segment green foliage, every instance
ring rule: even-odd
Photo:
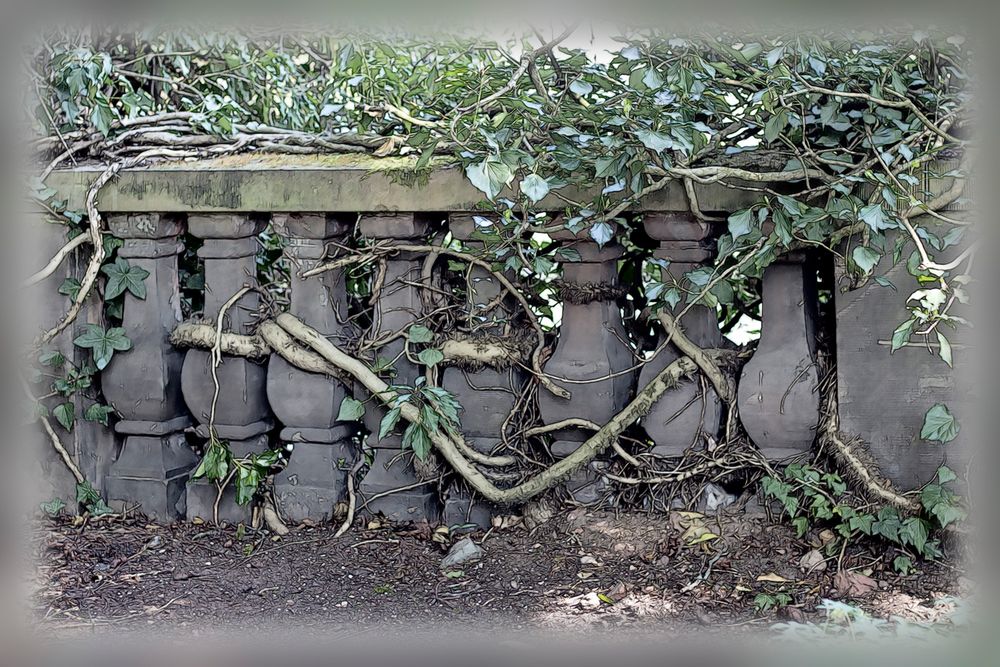
[[[84,333],[76,337],[73,342],[79,347],[93,350],[94,360],[98,370],[103,370],[111,360],[115,351],[123,351],[131,349],[131,341],[127,336],[124,329],[120,327],[114,327],[107,329],[95,324],[86,324]]]
[[[452,394],[443,388],[425,385],[424,378],[418,378],[414,386],[396,386],[390,387],[398,394],[381,420],[378,436],[379,440],[385,438],[396,426],[401,416],[401,406],[408,402],[419,410],[420,418],[419,422],[410,422],[404,430],[402,440],[403,448],[411,448],[419,459],[426,460],[432,448],[431,433],[440,430],[455,435],[460,433],[460,421],[459,414],[461,406]]]
[[[145,299],[146,291],[144,280],[149,276],[149,272],[137,266],[131,266],[127,260],[119,257],[113,263],[104,265],[102,271],[108,278],[105,288],[105,299],[113,299],[127,291],[140,299]]]
[[[66,503],[61,498],[54,498],[53,500],[46,502],[40,503],[39,508],[48,515],[53,517],[59,515],[62,510],[66,507]]]
[[[351,397],[345,397],[342,401],[338,412],[337,421],[358,421],[365,415],[365,407],[364,403]]]
[[[760,593],[755,596],[753,604],[755,608],[758,612],[765,613],[773,609],[779,609],[786,606],[792,602],[792,598],[787,592],[779,592],[774,594],[766,593]]]
[[[922,439],[939,442],[945,444],[957,437],[960,427],[957,420],[945,405],[938,403],[931,407],[926,413],[920,435]]]
[[[205,478],[225,485],[232,481],[235,487],[235,499],[240,506],[250,503],[272,468],[278,463],[280,455],[278,451],[269,449],[263,452],[250,454],[243,458],[236,458],[232,454],[227,441],[218,439],[213,434],[207,445],[204,456],[193,474],[193,478]]]
[[[99,494],[87,480],[77,484],[76,490],[77,496],[77,502],[81,505],[93,516],[97,516],[114,513],[114,512],[104,501]]]
[[[922,510],[919,516],[904,516],[893,506],[885,506],[875,512],[873,507],[850,496],[847,486],[837,474],[823,472],[809,465],[795,463],[785,467],[780,477],[769,476],[762,478],[761,487],[765,496],[779,502],[801,539],[811,528],[830,527],[837,537],[825,545],[826,555],[831,556],[840,550],[844,541],[859,538],[885,539],[905,551],[892,563],[903,574],[911,570],[913,561],[907,553],[928,559],[940,556],[939,543],[931,533],[967,516],[958,496],[943,485],[957,478],[950,469],[943,467],[938,470],[937,481],[928,484],[922,489],[920,499]]]

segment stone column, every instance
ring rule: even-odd
[[[454,395],[463,407],[463,433],[467,443],[482,453],[491,453],[501,441],[504,422],[512,409],[525,381],[524,373],[511,360],[508,368],[447,366],[442,375],[442,387]],[[491,338],[513,339],[523,334],[524,318],[511,298],[503,298],[505,290],[490,272],[478,266],[469,267],[466,301],[466,321],[469,339],[487,341]],[[443,520],[448,525],[472,523],[482,528],[490,528],[494,507],[485,502],[475,502],[467,491],[454,484],[447,491]],[[472,213],[460,213],[449,216],[449,225],[452,236],[474,251],[482,250],[484,243],[474,237],[475,223]]]
[[[635,373],[618,374],[634,365],[634,356],[629,348],[617,299],[620,295],[616,260],[623,254],[621,246],[611,243],[601,248],[587,237],[581,237],[573,247],[580,252],[581,262],[564,262],[559,297],[564,305],[557,347],[542,369],[553,376],[577,380],[604,378],[591,383],[562,385],[572,394],[570,400],[555,396],[542,387],[537,391],[541,418],[548,424],[571,418],[582,418],[602,425],[627,404],[634,388]],[[604,485],[596,471],[600,466],[599,460],[587,468],[576,472],[566,485],[572,496],[579,502],[590,503],[602,497]],[[594,433],[588,429],[569,428],[555,431],[551,450],[554,457],[564,457],[574,451]],[[577,238],[566,229],[553,235],[557,239],[573,240]]]
[[[709,385],[706,391],[700,379],[695,378],[668,391],[657,401],[642,423],[648,435],[655,443],[650,453],[660,456],[680,456],[690,447],[702,444],[702,434],[715,436],[719,429],[721,413],[720,398]],[[650,213],[643,218],[647,234],[659,242],[659,248],[653,251],[653,257],[670,262],[666,267],[661,267],[662,280],[669,285],[675,281],[682,284],[684,274],[697,268],[711,258],[711,252],[702,246],[702,242],[709,232],[709,226],[685,214]],[[715,311],[703,305],[693,305],[680,320],[683,331],[695,344],[708,348],[720,347],[722,340]],[[643,388],[668,365],[682,356],[674,345],[670,344],[641,369],[638,387]],[[688,305],[683,298],[672,311],[675,315],[684,310]],[[665,341],[666,334],[661,329],[657,347]]]
[[[181,392],[181,369],[185,353],[169,344],[169,335],[182,318],[179,287],[177,255],[184,249],[177,236],[183,232],[183,220],[178,216],[150,214],[109,216],[109,226],[114,234],[125,240],[117,255],[149,273],[144,282],[146,296],[142,300],[129,292],[125,293],[123,325],[132,343],[131,350],[116,353],[102,375],[102,386],[105,397],[123,419],[115,425],[115,430],[126,437],[121,452],[111,468],[107,483],[108,500],[112,507],[139,505],[139,511],[152,519],[169,522],[184,516],[186,504],[185,487],[190,472],[199,459],[187,444],[183,431],[191,422]]]
[[[271,354],[267,374],[267,396],[277,418],[284,426],[279,435],[282,443],[291,443],[293,448],[288,465],[274,477],[274,491],[283,516],[295,522],[304,520],[327,521],[332,519],[335,505],[346,494],[346,475],[357,455],[349,440],[356,425],[337,421],[340,404],[350,392],[337,380],[298,369],[276,354]],[[344,269],[338,269],[305,279],[299,277],[301,273],[317,266],[325,256],[327,243],[342,239],[350,230],[350,222],[320,213],[274,215],[274,228],[287,239],[285,254],[291,265],[290,312],[322,334],[335,340],[346,330],[347,307]]]
[[[777,460],[808,451],[815,437],[819,418],[820,395],[817,388],[819,379],[815,357],[816,276],[814,267],[804,256],[789,254],[766,268],[763,276],[761,337],[754,355],[742,370],[738,390],[738,401],[740,418],[750,437],[768,458]]]
[[[189,231],[205,241],[197,254],[204,259],[205,279],[204,317],[214,323],[223,304],[245,285],[256,283],[256,265],[257,235],[265,225],[264,218],[237,214],[189,215]],[[227,441],[234,457],[240,458],[268,447],[267,433],[274,425],[266,394],[266,366],[244,358],[225,355],[217,370],[220,389],[214,426],[218,437]],[[210,350],[189,349],[182,370],[182,386],[185,401],[198,423],[197,436],[207,441],[214,388]],[[259,301],[259,295],[250,291],[225,312],[223,331],[250,335]],[[217,486],[204,479],[188,482],[188,517],[212,518]],[[249,507],[240,507],[235,502],[235,489],[231,484],[219,505],[219,519],[232,522],[247,521],[250,516]]]
[[[401,252],[388,259],[381,293],[374,307],[373,319],[376,335],[405,330],[419,315],[421,308],[419,289],[400,281],[419,282],[424,254]],[[362,500],[418,482],[410,452],[402,457],[402,433],[406,426],[405,420],[400,419],[394,432],[378,440],[379,425],[387,410],[371,401],[366,408],[364,424],[372,434],[371,439],[375,452],[371,467],[359,485]],[[437,495],[432,482],[389,494],[368,502],[366,510],[372,514],[381,513],[392,521],[436,521],[439,513]],[[379,240],[419,243],[427,232],[427,221],[412,214],[373,214],[363,216],[360,223],[363,235]],[[410,385],[423,374],[422,368],[408,361],[404,354],[394,362],[395,376],[388,382]],[[399,338],[382,347],[377,354],[381,358],[394,359],[403,351],[404,341]]]

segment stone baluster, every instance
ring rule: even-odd
[[[189,232],[205,241],[197,254],[204,260],[205,292],[204,316],[214,323],[223,305],[245,285],[256,284],[256,267],[257,235],[265,225],[264,218],[237,214],[189,215]],[[218,438],[228,441],[233,457],[240,458],[268,448],[268,433],[274,425],[266,394],[266,365],[243,358],[225,355],[217,370],[220,389],[216,408],[214,428]],[[212,375],[211,351],[190,348],[186,354],[182,370],[182,386],[185,402],[199,424],[196,429],[197,436],[207,441],[215,386]],[[259,295],[251,291],[239,299],[225,314],[223,330],[239,334],[250,334],[259,304]],[[217,494],[215,484],[203,479],[188,481],[187,517],[211,518]],[[245,521],[250,517],[249,507],[240,507],[235,502],[235,486],[229,485],[219,505],[219,519],[232,522]]]
[[[719,429],[721,413],[720,398],[710,386],[697,378],[693,381],[686,381],[662,395],[642,422],[648,435],[655,443],[650,452],[659,456],[681,456],[686,449],[701,443],[703,433],[714,437]],[[663,281],[669,285],[675,281],[682,284],[684,274],[697,268],[711,258],[711,252],[702,246],[702,242],[709,232],[709,226],[684,214],[651,214],[645,215],[644,224],[648,235],[659,242],[659,248],[653,251],[653,257],[669,261],[668,265],[661,269]],[[719,347],[722,340],[715,311],[703,305],[692,305],[680,320],[682,331],[697,345],[707,348]],[[667,366],[682,355],[671,343],[643,367],[639,377],[639,388],[644,387]],[[688,306],[683,298],[673,310],[676,315]],[[657,348],[666,340],[665,332],[661,330]]]
[[[346,493],[346,475],[356,456],[350,440],[355,425],[337,421],[340,405],[349,392],[338,380],[298,369],[276,354],[271,354],[267,373],[267,397],[277,418],[284,426],[279,435],[280,441],[294,445],[288,465],[274,477],[274,490],[282,515],[287,519],[298,522],[303,520],[330,521],[335,505]],[[291,265],[290,312],[322,334],[335,340],[346,328],[347,307],[344,269],[337,269],[306,279],[299,277],[301,273],[318,265],[325,255],[327,243],[342,239],[350,230],[350,222],[320,213],[274,215],[274,228],[288,240],[284,253]]]
[[[500,443],[505,421],[510,412],[525,381],[524,373],[510,359],[510,367],[501,369],[485,366],[466,368],[457,365],[447,366],[442,375],[442,386],[456,397],[463,407],[463,433],[467,443],[482,453],[491,453]],[[491,273],[475,265],[468,268],[466,302],[467,325],[472,331],[468,337],[485,341],[492,337],[511,339],[522,333],[523,318],[510,298],[503,299],[504,289]],[[489,528],[494,511],[490,503],[474,502],[468,492],[453,484],[447,491],[443,519],[447,525],[471,523],[483,528]],[[473,236],[476,226],[473,214],[462,213],[449,216],[449,225],[452,235],[472,250],[482,250],[484,243]]]
[[[544,388],[538,389],[538,402],[542,420],[549,425],[570,418],[578,418],[604,424],[628,403],[634,387],[635,373],[622,373],[634,365],[634,357],[628,346],[619,306],[616,301],[620,294],[616,261],[622,254],[622,247],[613,243],[600,247],[588,238],[581,237],[573,247],[580,253],[581,261],[563,263],[563,280],[558,295],[563,303],[562,321],[555,351],[542,369],[551,376],[579,380],[604,378],[591,383],[562,385],[572,394],[570,400],[555,396]],[[576,472],[565,485],[577,502],[592,503],[603,495],[604,486],[597,471],[602,466],[599,460],[587,468]],[[551,451],[554,456],[563,457],[573,452],[594,433],[589,430],[574,427],[555,431]],[[571,232],[564,230],[553,235],[557,240],[577,240]]]
[[[742,370],[738,390],[738,402],[740,418],[750,437],[766,456],[775,460],[808,451],[815,437],[819,416],[818,372],[815,357],[816,276],[814,266],[801,255],[787,255],[766,268],[763,276],[761,337],[754,355]]]
[[[377,336],[405,330],[421,314],[420,290],[412,284],[420,282],[421,270],[425,255],[418,253],[400,252],[387,259],[382,289],[374,306],[374,325]],[[378,440],[380,423],[387,410],[373,400],[368,403],[364,417],[365,426],[372,434],[369,441],[373,444],[374,458],[369,470],[359,485],[360,494],[365,499],[417,483],[418,479],[409,453],[402,457],[402,433],[406,426],[405,420],[400,420],[394,432]],[[436,521],[439,513],[436,491],[432,482],[389,494],[368,501],[366,509],[372,514],[379,513],[393,521]],[[412,214],[372,214],[361,217],[361,233],[370,238],[403,242],[420,242],[427,230],[427,220]],[[404,341],[401,337],[383,346],[378,352],[379,357],[394,361],[395,376],[389,382],[410,385],[423,374],[422,367],[412,363],[403,355]]]
[[[114,234],[125,240],[117,255],[134,267],[149,272],[144,282],[146,295],[143,300],[127,291],[124,297],[123,325],[132,343],[130,350],[116,353],[102,375],[102,386],[105,397],[121,417],[114,429],[125,437],[121,452],[111,468],[107,483],[108,501],[114,507],[139,505],[139,511],[152,519],[170,521],[184,517],[186,504],[185,486],[190,472],[199,459],[188,445],[183,432],[191,423],[181,392],[181,369],[185,353],[169,344],[169,335],[181,319],[177,255],[184,249],[178,238],[184,227],[183,220],[177,216],[151,214],[110,216],[109,225]]]

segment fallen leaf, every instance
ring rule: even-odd
[[[761,575],[757,577],[757,581],[777,583],[785,583],[791,581],[788,579],[783,577],[772,572],[767,574]]]
[[[837,573],[833,579],[833,584],[838,593],[843,597],[853,598],[863,596],[877,589],[878,585],[875,580],[861,573],[844,570]]]

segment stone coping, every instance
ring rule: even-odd
[[[355,155],[284,155],[253,153],[193,161],[166,161],[124,171],[100,192],[97,208],[108,213],[154,212],[421,212],[472,211],[485,209],[484,195],[465,178],[460,166],[445,158],[436,159],[430,171],[419,178],[412,170],[413,158],[377,158]],[[105,167],[100,163],[53,171],[45,182],[67,200],[69,209],[83,210],[87,189]],[[718,184],[695,185],[702,211],[733,211],[759,200],[760,192],[738,190]],[[689,206],[682,182],[677,181],[643,199],[635,211],[688,211]],[[563,210],[566,201],[551,194],[539,203],[539,209]],[[559,194],[571,200],[586,201],[590,195],[575,188],[560,188]],[[931,192],[942,192],[950,186],[952,178],[928,179]],[[957,161],[946,161],[931,167],[939,174],[957,166]],[[760,168],[771,168],[766,156],[760,155]],[[755,161],[743,159],[746,168],[754,169]],[[969,208],[967,203],[957,202],[953,209]]]

